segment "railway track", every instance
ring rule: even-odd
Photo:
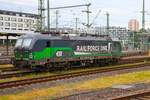
[[[0,89],[2,89],[14,87],[28,85],[38,83],[46,82],[50,81],[54,81],[64,79],[76,77],[88,75],[99,73],[101,73],[113,71],[122,70],[126,69],[137,68],[150,65],[150,62],[146,63],[140,64],[135,64],[135,65],[133,64],[129,66],[130,65],[122,66],[124,67],[120,66],[114,67],[110,67],[95,69],[87,71],[76,72],[64,74],[55,75],[51,76],[40,77],[36,78],[32,78],[28,79],[20,80],[15,81],[7,82],[0,83]]]
[[[2,74],[0,74],[0,79],[3,79],[15,77],[21,77],[27,75],[31,73],[34,73],[34,71],[15,71],[11,72],[6,72],[5,74],[5,72]]]
[[[11,58],[15,57],[11,55],[8,56],[4,55],[2,56],[0,56],[0,64],[10,64],[11,62]]]
[[[1,79],[15,77],[20,77],[26,75],[30,73],[35,73],[32,71],[27,70],[29,71],[26,70],[28,69],[24,69],[25,72],[21,72],[17,73],[19,72],[16,73],[15,71],[19,71],[19,69],[15,68],[11,66],[12,67],[0,67],[0,71],[3,72],[8,72],[8,74],[0,74],[0,77]],[[146,56],[141,56],[139,57],[136,56],[132,57],[126,57],[121,59],[118,63],[117,65],[116,63],[116,67],[118,65],[132,63],[141,62],[146,61],[150,61],[150,57]]]
[[[150,91],[141,91],[143,92],[135,93],[131,94],[123,96],[124,97],[119,97],[111,100],[150,100]]]
[[[16,71],[20,70],[18,68],[10,67],[0,67],[0,71],[3,72]]]
[[[11,59],[7,58],[2,59],[1,57],[0,62],[0,64],[11,64]]]

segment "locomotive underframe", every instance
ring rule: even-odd
[[[36,68],[43,69],[48,69],[50,70],[57,69],[61,68],[66,69],[73,67],[89,66],[101,66],[117,63],[120,59],[120,57],[116,58],[117,57],[113,58],[115,57],[104,57],[99,56],[95,57],[86,57],[70,58],[60,58],[46,59],[42,61],[36,61],[32,60],[26,61],[28,60],[18,60],[14,61],[14,65],[17,67],[21,68],[23,67],[33,69],[38,69]]]

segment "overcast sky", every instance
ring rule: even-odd
[[[94,26],[105,26],[106,24],[106,17],[105,13],[108,11],[110,14],[110,25],[113,26],[122,26],[127,27],[127,24],[130,19],[136,19],[140,21],[140,25],[141,23],[141,15],[140,11],[142,10],[142,0],[50,0],[50,5],[51,7],[66,6],[72,5],[85,4],[90,2],[92,4],[90,8],[91,12],[92,11],[90,19],[90,22],[92,22],[96,14],[100,9],[101,11],[101,12],[96,20],[95,19]],[[33,13],[37,13],[38,4],[38,0],[0,0],[0,9],[17,11]],[[62,26],[71,26],[73,27],[75,22],[75,18],[78,17],[79,19],[79,26],[82,23],[86,22],[86,14],[81,11],[86,10],[86,8],[84,7],[78,7],[80,8],[65,9],[59,10],[59,25]],[[54,25],[55,25],[55,10],[51,11],[51,24]],[[145,0],[146,2],[146,12],[147,10],[150,14],[150,0]],[[146,15],[146,22],[150,22],[150,15]],[[46,1],[48,0],[44,0]]]

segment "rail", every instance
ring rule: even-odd
[[[127,65],[123,67],[122,66],[112,67],[102,68],[88,71],[74,72],[72,73],[62,74],[51,76],[42,77],[34,78],[27,79],[14,81],[8,82],[6,82],[0,83],[0,89],[9,88],[14,87],[27,85],[32,84],[45,82],[58,80],[70,78],[76,77],[89,75],[99,73],[103,73],[113,71],[122,70],[126,69],[137,68],[150,65],[150,62],[146,62],[148,63],[137,64]]]

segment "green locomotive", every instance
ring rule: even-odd
[[[108,38],[97,37],[87,36],[86,37],[82,36],[79,37],[75,36],[55,36],[39,34],[35,34],[37,35],[26,35],[19,37],[16,43],[14,51],[15,59],[14,57],[14,62],[13,64],[17,67],[22,67],[26,66],[32,68],[37,68],[39,67],[52,69],[51,68],[63,67],[80,66],[90,65],[94,64],[101,65],[108,63],[116,62],[120,59],[121,55],[121,45],[119,41],[113,41],[112,39]]]

